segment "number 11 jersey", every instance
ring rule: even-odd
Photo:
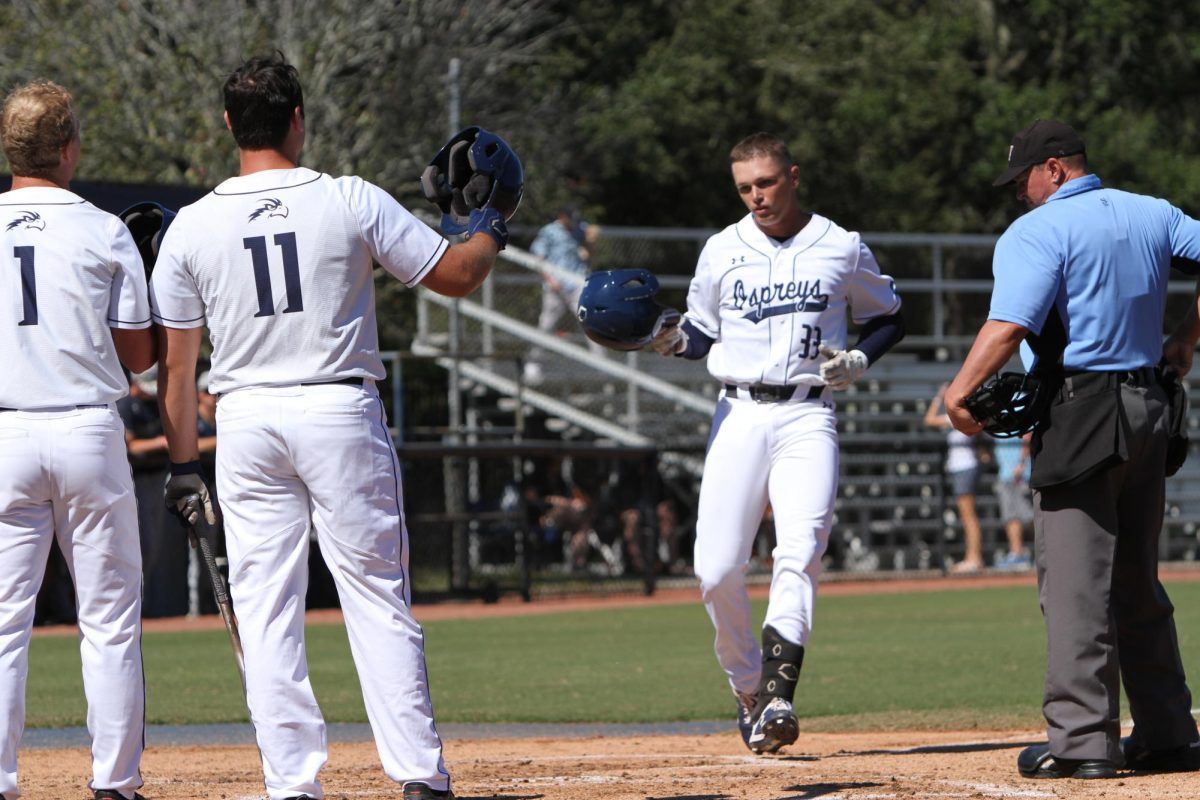
[[[253,386],[276,386],[354,378],[381,379],[386,375],[379,356],[372,268],[375,261],[409,287],[417,284],[430,272],[449,246],[445,238],[417,219],[385,191],[358,177],[333,177],[304,168],[262,171],[228,179],[199,201],[182,209],[165,235],[150,282],[150,300],[155,321],[172,329],[208,326],[213,349],[209,390],[218,394]]]

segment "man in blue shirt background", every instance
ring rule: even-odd
[[[583,284],[589,269],[590,248],[599,233],[599,227],[582,222],[579,208],[573,205],[564,205],[558,211],[555,219],[541,228],[531,245],[530,250],[533,254],[573,274],[577,278],[567,283],[547,273],[543,274],[543,286],[542,303],[537,328],[544,333],[553,333],[561,317],[566,313],[574,318]],[[535,347],[530,350],[524,368],[524,379],[531,384],[542,381],[541,350]],[[589,349],[596,354],[602,353],[603,348],[589,341]]]
[[[1177,644],[1172,607],[1157,576],[1157,557],[1164,503],[1168,413],[1159,364],[1186,375],[1200,331],[1196,303],[1164,347],[1162,338],[1168,277],[1173,256],[1200,261],[1200,224],[1163,200],[1105,188],[1088,170],[1084,141],[1066,124],[1041,119],[1013,137],[1006,170],[995,185],[1015,184],[1031,211],[1013,223],[997,243],[993,264],[995,282],[989,317],[946,395],[947,410],[956,428],[974,434],[983,426],[965,409],[964,398],[1005,365],[1027,336],[1041,368],[1060,387],[1033,434],[1031,486],[1035,489],[1035,557],[1048,643],[1044,710],[1050,742],[1025,748],[1017,762],[1022,776],[1041,778],[1112,778],[1119,767],[1152,771],[1200,769],[1197,728]],[[1120,742],[1120,684],[1123,679],[1135,728],[1128,740]]]

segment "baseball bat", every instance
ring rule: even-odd
[[[195,521],[189,528],[189,537],[193,547],[197,547],[210,578],[216,603],[231,641],[235,659],[244,694],[247,688],[243,649],[238,628],[238,624],[229,593],[228,585],[217,564],[213,551],[213,527],[206,521],[202,510]]]

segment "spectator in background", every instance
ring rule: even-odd
[[[944,408],[944,394],[949,384],[942,384],[926,411],[924,421],[927,426],[947,431],[947,454],[945,464],[945,471],[950,480],[965,538],[965,552],[963,560],[953,565],[950,571],[956,573],[976,572],[984,566],[982,554],[982,534],[976,508],[976,493],[978,480],[979,462],[976,451],[976,436],[967,436],[954,428]]]
[[[591,249],[599,235],[599,227],[582,222],[578,206],[565,205],[559,209],[555,220],[541,227],[530,248],[533,254],[577,276],[578,280],[566,284],[550,273],[543,273],[542,303],[538,321],[538,331],[549,334],[553,332],[564,313],[574,316],[584,279],[588,271]],[[541,349],[534,347],[529,352],[523,373],[524,381],[536,384],[542,380]],[[588,346],[593,353],[602,353],[602,347],[589,341]]]
[[[588,493],[579,484],[572,484],[567,494],[553,494],[543,497],[547,510],[541,521],[544,527],[559,531],[569,550],[570,564],[573,571],[586,571],[590,544],[589,537],[595,537],[594,524],[594,503]]]
[[[1032,569],[1033,563],[1028,551],[1023,544],[1024,526],[1031,523],[1034,517],[1029,484],[1030,468],[1029,442],[1032,434],[1027,434],[1023,437],[999,439],[995,440],[993,449],[998,472],[995,488],[1008,542],[1008,553],[995,564],[999,568],[1014,570]]]
[[[209,392],[209,371],[203,371],[197,379],[198,403],[198,448],[203,461],[207,455],[211,467],[211,454],[215,453],[217,441],[216,436],[216,418],[217,396]]]

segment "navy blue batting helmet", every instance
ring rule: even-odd
[[[161,239],[176,216],[176,212],[156,202],[144,201],[135,204],[121,212],[118,216],[129,230],[142,257],[144,267],[148,277],[153,269],[158,252]]]
[[[443,231],[452,234],[465,233],[472,208],[494,207],[507,222],[515,213],[523,195],[523,167],[519,158],[513,150],[501,137],[478,126],[470,126],[452,137],[433,158],[420,177],[423,194],[443,211]]]
[[[656,324],[665,310],[654,298],[660,287],[658,279],[646,269],[619,269],[592,273],[588,276],[580,295],[577,315],[583,329],[588,338],[610,349],[626,351],[640,349],[648,344],[656,331]]]

